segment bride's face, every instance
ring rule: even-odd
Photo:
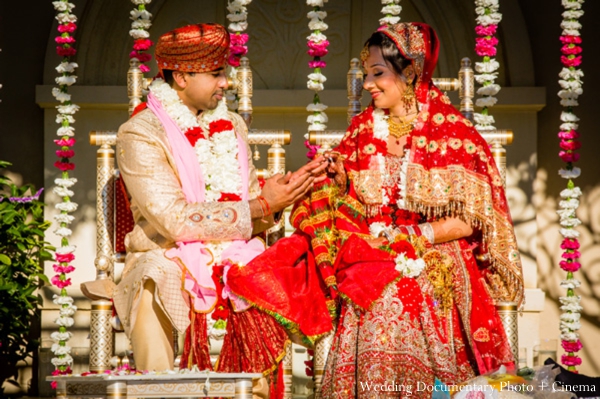
[[[402,97],[407,85],[404,81],[403,77],[398,75],[384,59],[380,48],[373,46],[369,48],[369,54],[364,64],[365,73],[363,85],[364,89],[369,91],[377,108],[389,109],[392,114],[397,115],[402,115]],[[401,113],[395,113],[396,108]]]

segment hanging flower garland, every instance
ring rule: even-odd
[[[328,29],[328,25],[324,21],[327,15],[327,13],[321,9],[328,0],[307,0],[307,5],[314,8],[306,15],[310,20],[308,25],[312,33],[307,37],[308,55],[314,58],[307,65],[314,70],[308,76],[307,87],[315,92],[312,103],[307,106],[307,110],[310,114],[307,119],[309,131],[325,131],[328,118],[325,112],[327,106],[321,102],[319,94],[324,88],[324,83],[327,79],[322,73],[322,68],[326,68],[326,62],[321,59],[328,53],[329,42],[326,37],[322,32]],[[309,156],[315,153],[319,146],[311,146],[307,140],[305,144],[309,150]]]
[[[144,73],[151,71],[145,63],[149,62],[152,58],[152,54],[146,53],[154,43],[149,39],[150,35],[148,31],[152,25],[151,22],[152,14],[146,10],[146,5],[150,3],[153,0],[130,0],[137,6],[130,13],[131,17],[129,18],[133,20],[129,34],[134,38],[133,50],[128,57],[133,58],[137,58],[140,62],[140,70]]]
[[[381,27],[385,27],[393,25],[399,23],[400,19],[399,15],[403,7],[399,6],[400,0],[382,0],[381,2],[384,6],[380,12],[385,16],[379,20]]]
[[[475,74],[475,78],[482,87],[478,88],[477,93],[480,97],[476,100],[476,106],[481,107],[482,111],[474,115],[477,130],[481,132],[495,130],[494,125],[495,121],[493,116],[489,115],[489,109],[496,104],[497,100],[495,96],[502,88],[495,81],[498,75],[499,64],[494,57],[496,56],[498,40],[495,35],[502,16],[499,12],[499,0],[475,0],[477,18],[476,19],[477,24],[475,29],[477,36],[475,50],[478,56],[483,57],[483,62],[476,62],[475,69],[479,74]]]
[[[249,39],[249,35],[243,32],[248,28],[247,16],[248,14],[246,6],[250,4],[252,0],[229,0],[227,8],[229,12],[227,18],[229,22],[228,29],[230,33],[230,56],[228,62],[231,67],[230,77],[234,79],[237,73],[237,68],[240,64],[240,59],[248,53],[247,43]],[[236,111],[238,107],[238,101],[237,90],[226,90],[225,93],[229,109]]]
[[[580,304],[581,297],[574,292],[582,283],[573,276],[582,267],[579,261],[580,253],[579,232],[575,229],[581,222],[576,215],[580,197],[582,193],[579,187],[575,186],[573,180],[580,175],[580,169],[572,165],[579,160],[579,154],[575,151],[581,147],[579,140],[578,125],[579,119],[573,111],[573,107],[578,106],[578,97],[583,93],[582,86],[583,72],[578,68],[581,64],[582,41],[580,35],[581,24],[578,20],[584,13],[582,9],[583,0],[561,0],[564,8],[562,26],[563,31],[560,40],[563,45],[561,49],[562,53],[561,60],[564,69],[559,73],[561,90],[557,93],[561,99],[560,103],[565,108],[561,115],[561,123],[559,135],[561,149],[559,156],[566,166],[558,172],[563,178],[568,179],[567,188],[560,193],[561,199],[559,203],[560,233],[563,237],[561,245],[563,259],[559,262],[560,268],[567,272],[567,277],[560,285],[567,290],[567,295],[560,298],[562,313],[560,317],[560,334],[562,346],[566,353],[561,359],[562,364],[572,371],[576,371],[576,366],[581,365],[581,358],[575,354],[583,348],[577,332],[580,328],[580,320],[582,308]]]
[[[56,69],[61,75],[55,79],[59,87],[53,89],[52,94],[62,104],[56,107],[58,111],[56,121],[60,126],[57,131],[58,139],[53,141],[60,147],[55,153],[60,159],[53,164],[61,171],[61,177],[56,179],[53,192],[63,199],[54,207],[61,212],[53,218],[59,226],[54,231],[61,239],[60,247],[56,248],[54,270],[57,274],[51,279],[52,284],[60,289],[60,294],[53,297],[53,302],[59,306],[59,317],[54,321],[59,327],[59,331],[51,334],[51,338],[54,342],[51,349],[55,356],[51,362],[56,368],[52,375],[59,375],[70,374],[73,360],[70,354],[71,348],[66,344],[72,335],[66,330],[74,324],[73,316],[77,309],[73,304],[73,299],[68,294],[66,288],[71,285],[71,279],[66,276],[75,270],[71,263],[75,258],[75,247],[69,244],[69,238],[72,233],[68,226],[73,222],[74,218],[70,213],[77,209],[77,204],[70,200],[74,193],[71,189],[77,180],[69,176],[69,171],[73,170],[75,166],[70,160],[74,156],[73,145],[75,144],[73,123],[75,122],[74,115],[80,108],[71,102],[71,96],[68,92],[68,87],[75,83],[78,77],[73,74],[78,65],[70,60],[76,53],[74,46],[75,40],[73,34],[77,27],[75,23],[78,18],[71,12],[75,6],[67,0],[60,0],[52,3],[57,13],[56,18],[59,22],[58,29],[60,34],[55,40],[58,45],[56,51],[63,59]]]

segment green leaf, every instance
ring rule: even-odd
[[[1,262],[6,265],[11,265],[11,259],[7,256],[3,254],[0,254],[0,262]]]

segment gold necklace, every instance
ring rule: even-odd
[[[414,128],[414,122],[418,115],[418,114],[408,120],[405,120],[401,118],[397,118],[400,120],[396,122],[391,115],[388,120],[389,128],[389,133],[393,136],[399,139],[404,136],[409,134]]]

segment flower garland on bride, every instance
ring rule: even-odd
[[[582,194],[581,189],[574,184],[573,180],[580,175],[580,169],[573,164],[579,160],[579,154],[575,151],[580,148],[581,144],[578,140],[579,135],[577,131],[579,119],[572,110],[578,105],[578,97],[583,93],[582,84],[583,72],[578,68],[581,64],[582,41],[580,35],[581,24],[578,20],[584,13],[582,6],[583,0],[562,0],[562,4],[565,10],[562,15],[563,19],[561,26],[563,30],[560,39],[563,45],[561,49],[562,53],[561,60],[563,68],[559,74],[561,90],[557,93],[561,99],[560,103],[565,109],[561,115],[561,122],[559,136],[561,149],[559,156],[566,166],[558,172],[564,178],[568,180],[567,188],[560,193],[559,212],[561,226],[560,234],[564,237],[560,247],[563,251],[559,265],[567,274],[566,279],[561,282],[561,287],[567,289],[567,295],[559,298],[563,312],[560,317],[560,336],[562,346],[566,353],[561,358],[561,363],[572,371],[576,371],[576,366],[581,365],[581,358],[575,354],[583,348],[578,332],[580,328],[581,297],[575,294],[575,290],[582,283],[574,277],[574,273],[580,269],[581,265],[579,261],[580,253],[579,233],[575,228],[582,222],[576,217],[576,212],[579,205],[579,198]]]

